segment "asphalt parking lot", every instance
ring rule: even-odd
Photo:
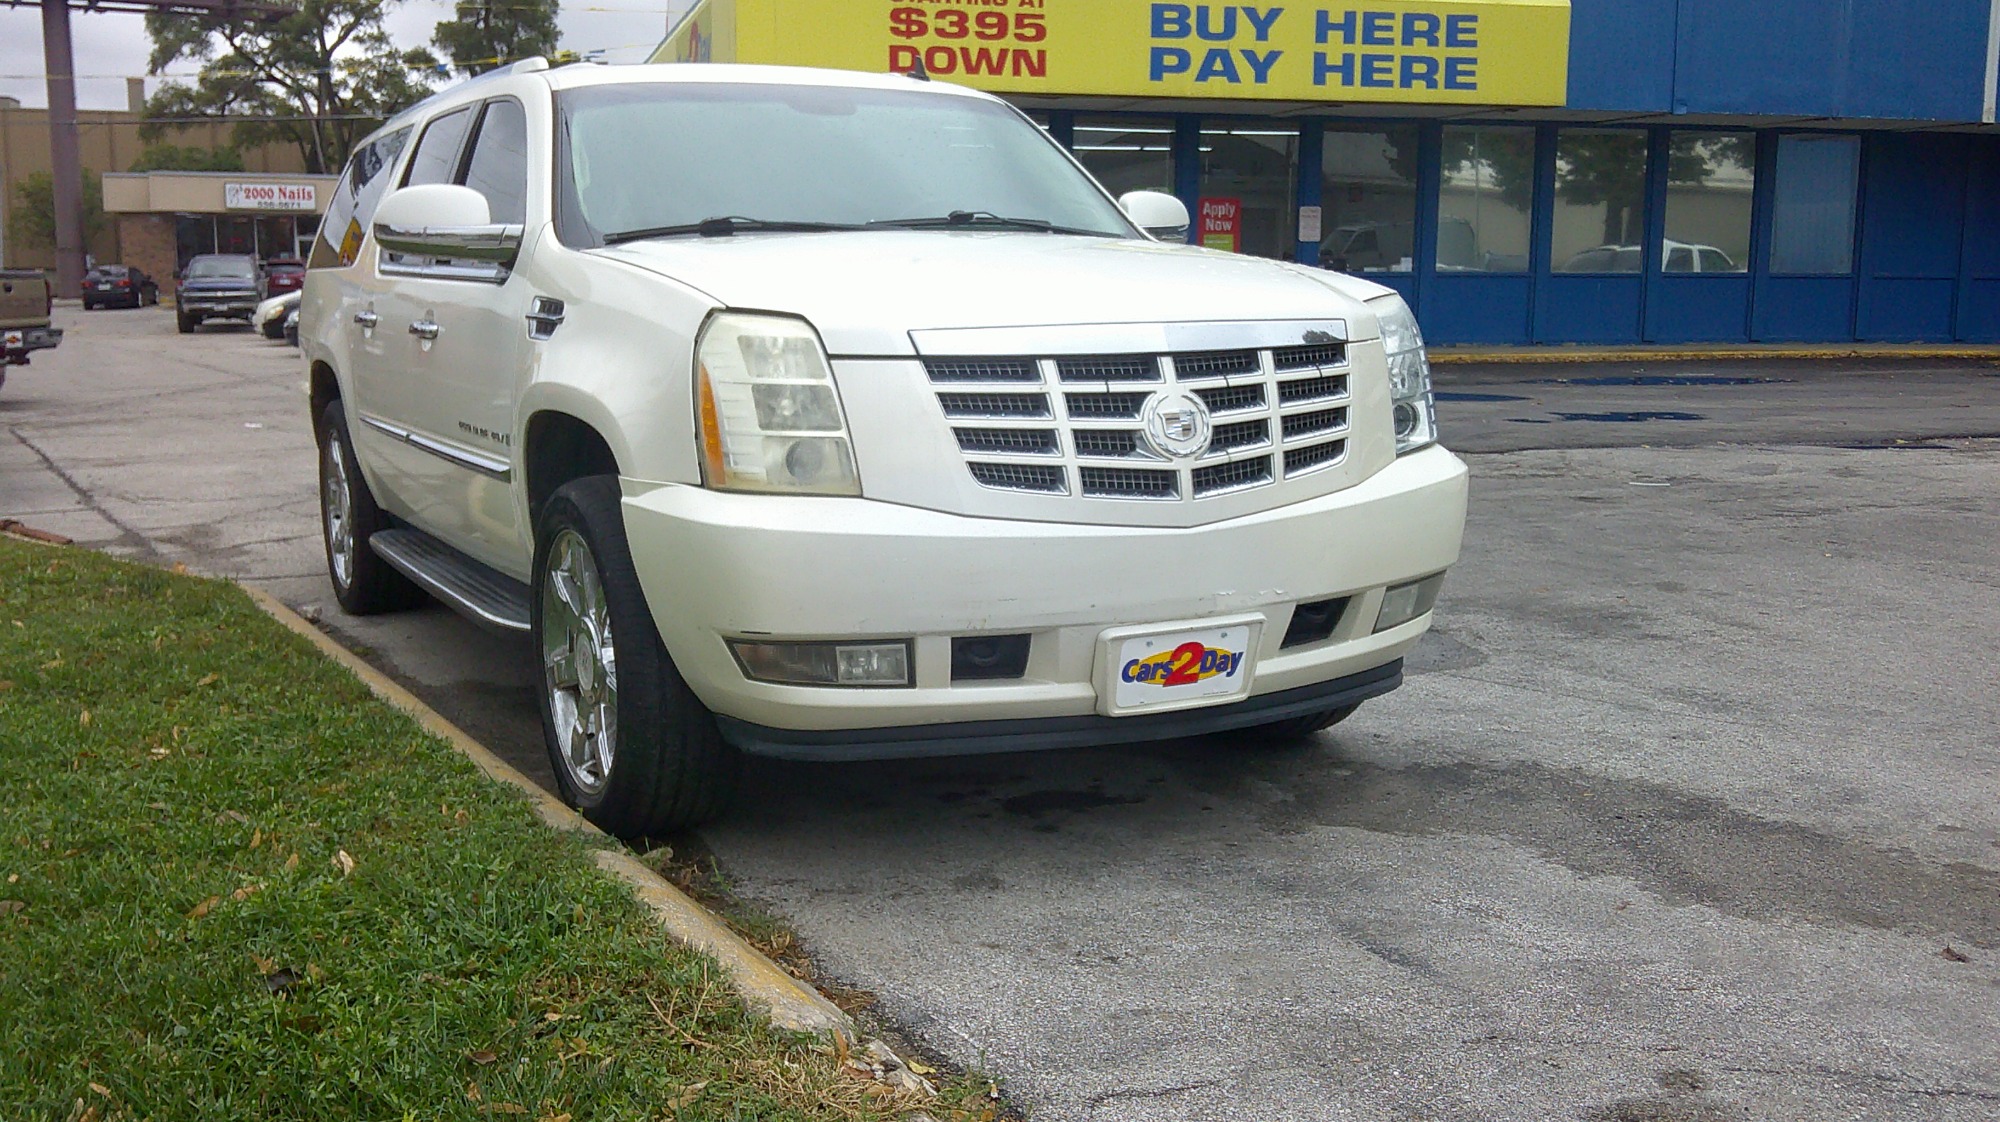
[[[1343,1119],[1640,1122],[1865,1119],[1989,1120],[2000,1115],[2000,522],[2000,369],[1988,363],[1760,362],[1441,367],[1441,423],[1474,472],[1468,543],[1404,688],[1302,747],[1215,741],[883,765],[753,764],[739,809],[701,835],[738,887],[791,919],[818,959],[945,1055],[995,1073],[1037,1120]],[[368,621],[340,617],[322,576],[310,431],[296,352],[234,327],[177,337],[169,313],[68,311],[64,346],[9,374],[0,403],[0,515],[72,536],[85,545],[259,583],[296,606],[320,605],[327,626],[495,749],[544,780],[526,644],[497,640],[438,608]]]

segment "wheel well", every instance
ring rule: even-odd
[[[555,490],[576,479],[596,475],[618,475],[619,471],[615,457],[605,439],[586,422],[570,415],[543,411],[529,420],[525,437],[525,463],[527,494],[531,517],[536,516],[544,503]]]
[[[336,377],[331,367],[320,361],[312,365],[310,375],[310,395],[311,421],[316,426],[327,405],[341,396]]]

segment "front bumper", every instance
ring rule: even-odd
[[[818,758],[921,754],[980,723],[1096,717],[1102,713],[1104,631],[1138,625],[1195,624],[1225,616],[1262,620],[1248,694],[1230,703],[1175,712],[1182,725],[1277,694],[1320,687],[1396,663],[1430,625],[1427,615],[1381,633],[1372,630],[1386,587],[1445,570],[1458,558],[1466,505],[1467,468],[1444,448],[1433,448],[1404,457],[1354,487],[1273,510],[1194,528],[1147,528],[973,518],[866,500],[731,494],[690,486],[625,482],[624,516],[635,566],[662,636],[683,677],[739,744],[753,751]],[[724,640],[747,637],[786,639],[914,639],[914,687],[854,689],[778,685],[747,680]],[[1032,636],[1026,675],[1018,680],[953,682],[949,671],[953,636],[1026,633]],[[1289,649],[1281,647],[1295,605],[1344,596],[1351,598],[1330,638]],[[1026,738],[1005,747],[1050,746],[1038,732],[1090,730],[1098,742],[1132,738],[1105,734],[1112,725],[1089,721],[1076,726],[1016,727]],[[1101,719],[1163,737],[1149,714]],[[1359,683],[1376,693],[1395,687],[1392,676]],[[1264,721],[1297,714],[1265,710]],[[1328,695],[1319,708],[1349,703]]]
[[[214,298],[191,294],[182,294],[177,305],[182,312],[216,316],[240,316],[247,317],[253,314],[261,300],[255,297],[245,298]]]

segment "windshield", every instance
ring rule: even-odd
[[[255,276],[254,266],[248,258],[234,257],[206,257],[196,259],[189,265],[186,275],[191,278],[250,278]]]
[[[955,212],[1022,219],[1114,237],[1138,236],[1114,204],[1036,127],[1003,104],[953,94],[785,85],[705,85],[674,83],[585,87],[561,94],[567,165],[557,231],[568,245],[596,245],[618,232],[696,225],[706,219],[735,216],[766,222],[850,225],[944,217]]]

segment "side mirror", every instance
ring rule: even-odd
[[[1119,198],[1120,207],[1133,222],[1157,240],[1185,242],[1190,221],[1189,213],[1184,203],[1175,196],[1161,192],[1140,190],[1127,193]]]
[[[378,245],[391,252],[454,260],[481,261],[511,267],[518,254],[525,229],[520,225],[492,224],[487,199],[478,191],[456,184],[430,184],[403,188],[388,195],[379,205],[374,215],[373,230]]]

